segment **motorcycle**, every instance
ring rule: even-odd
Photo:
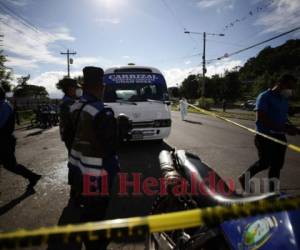
[[[147,239],[146,250],[180,250],[207,249],[219,249],[223,250],[232,249],[239,250],[244,249],[248,250],[257,249],[300,249],[300,210],[291,210],[261,215],[257,215],[233,220],[228,220],[213,226],[208,226],[164,232],[150,234]],[[227,206],[234,204],[245,204],[267,199],[272,200],[286,198],[286,195],[277,193],[267,193],[255,196],[245,196],[236,192],[231,185],[229,185],[210,167],[201,161],[197,155],[181,150],[175,150],[171,151],[161,151],[159,158],[161,171],[167,185],[168,194],[158,196],[152,207],[151,214],[158,214],[198,208],[214,207],[218,205]],[[206,180],[213,180],[217,183],[223,183],[217,188]],[[195,186],[201,187],[201,192],[195,192]],[[178,186],[186,192],[178,192]]]

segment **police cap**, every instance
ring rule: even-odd
[[[69,88],[74,87],[74,88],[78,88],[79,86],[76,80],[74,79],[68,78],[64,78],[59,81],[59,85],[60,85],[64,93],[66,93],[67,92]]]
[[[103,83],[103,77],[104,73],[103,69],[99,67],[88,66],[84,68],[83,69],[83,77],[84,79],[83,84],[86,85],[84,84],[91,85],[89,84],[95,85],[93,84],[98,84],[102,85]]]
[[[76,80],[71,78],[65,78],[60,81],[62,81],[62,85],[65,87],[79,87],[79,86]]]

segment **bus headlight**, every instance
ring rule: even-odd
[[[154,127],[171,127],[171,119],[166,119],[162,120],[155,120],[154,123]]]
[[[155,120],[154,123],[154,127],[160,127],[160,123],[161,125],[160,120]]]

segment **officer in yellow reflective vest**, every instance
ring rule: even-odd
[[[109,200],[109,195],[113,180],[119,171],[119,162],[116,154],[117,134],[117,122],[113,112],[110,108],[105,107],[102,101],[103,92],[105,87],[103,83],[103,69],[95,67],[87,67],[83,68],[84,82],[82,86],[83,90],[83,96],[70,107],[73,134],[72,139],[72,146],[70,152],[68,165],[70,173],[70,183],[71,187],[77,194],[77,198],[81,208],[81,222],[95,221],[99,221],[104,219]],[[97,241],[89,241],[84,241],[87,250],[92,249],[106,249],[108,242],[103,240]]]

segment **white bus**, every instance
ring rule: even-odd
[[[151,67],[129,66],[112,68],[106,70],[104,76],[104,82],[106,85],[104,95],[104,103],[113,109],[116,116],[123,114],[128,116],[132,123],[131,140],[161,140],[169,136],[171,128],[171,108],[165,78],[159,70]]]

